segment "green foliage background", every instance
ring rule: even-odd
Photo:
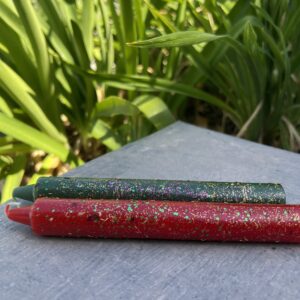
[[[298,50],[300,41],[300,6],[297,1],[243,1],[183,0],[179,1],[115,0],[34,0],[0,0],[0,130],[3,134],[0,138],[0,178],[6,178],[2,193],[2,202],[9,198],[14,187],[20,184],[26,174],[26,182],[32,183],[41,175],[59,173],[67,168],[76,166],[104,152],[114,150],[129,142],[136,140],[170,124],[178,118],[198,123],[189,116],[199,105],[205,111],[209,111],[208,117],[218,130],[256,141],[296,151],[300,149],[300,111],[299,88],[300,54]]]

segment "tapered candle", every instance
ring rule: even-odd
[[[60,198],[104,199],[133,199],[146,200],[150,199],[155,200],[190,201],[213,202],[244,203],[285,203],[285,193],[281,184],[269,183],[250,183],[228,182],[211,182],[193,181],[171,180],[135,179],[122,179],[61,177],[43,177],[38,180],[36,185],[22,187],[15,189],[13,196],[33,201],[37,198],[45,197]]]
[[[300,243],[300,205],[230,204],[177,201],[139,200],[91,200],[63,199],[59,201],[55,199],[41,198],[36,200],[32,206],[19,208],[11,208],[7,205],[6,214],[11,220],[30,225],[32,229],[37,235],[50,236],[108,238],[122,238],[186,240],[213,241],[267,242]]]

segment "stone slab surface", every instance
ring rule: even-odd
[[[5,218],[2,205],[0,209],[0,299],[174,299],[300,299],[300,245],[217,243],[186,242],[182,241],[100,240],[49,238],[42,238],[34,236],[27,227],[10,222]],[[300,155],[250,142],[178,122],[161,131],[135,143],[130,144],[118,151],[110,153],[92,161],[68,174],[73,176],[139,178],[184,179],[224,181],[269,182],[281,182],[286,190],[288,203],[300,203]]]

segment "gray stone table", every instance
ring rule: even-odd
[[[9,222],[5,217],[1,206],[0,219],[0,299],[176,299],[300,299],[300,245],[270,244],[254,244],[134,240],[105,240],[42,238],[34,236],[27,227]],[[135,178],[188,179],[203,180],[263,182],[281,182],[286,189],[288,203],[300,203],[300,155],[250,142],[178,122],[140,141],[130,144],[118,151],[110,153],[88,163],[82,167],[71,171],[68,175],[77,176]]]

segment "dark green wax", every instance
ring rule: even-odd
[[[33,201],[38,198],[44,197],[57,198],[101,199],[123,199],[150,200],[197,201],[208,202],[247,203],[266,203],[273,204],[278,203],[285,204],[285,193],[283,188],[280,184],[270,183],[251,183],[229,182],[212,182],[194,181],[172,180],[137,179],[95,178],[65,177],[41,177],[35,186],[20,187],[14,190],[14,197],[22,198]]]

